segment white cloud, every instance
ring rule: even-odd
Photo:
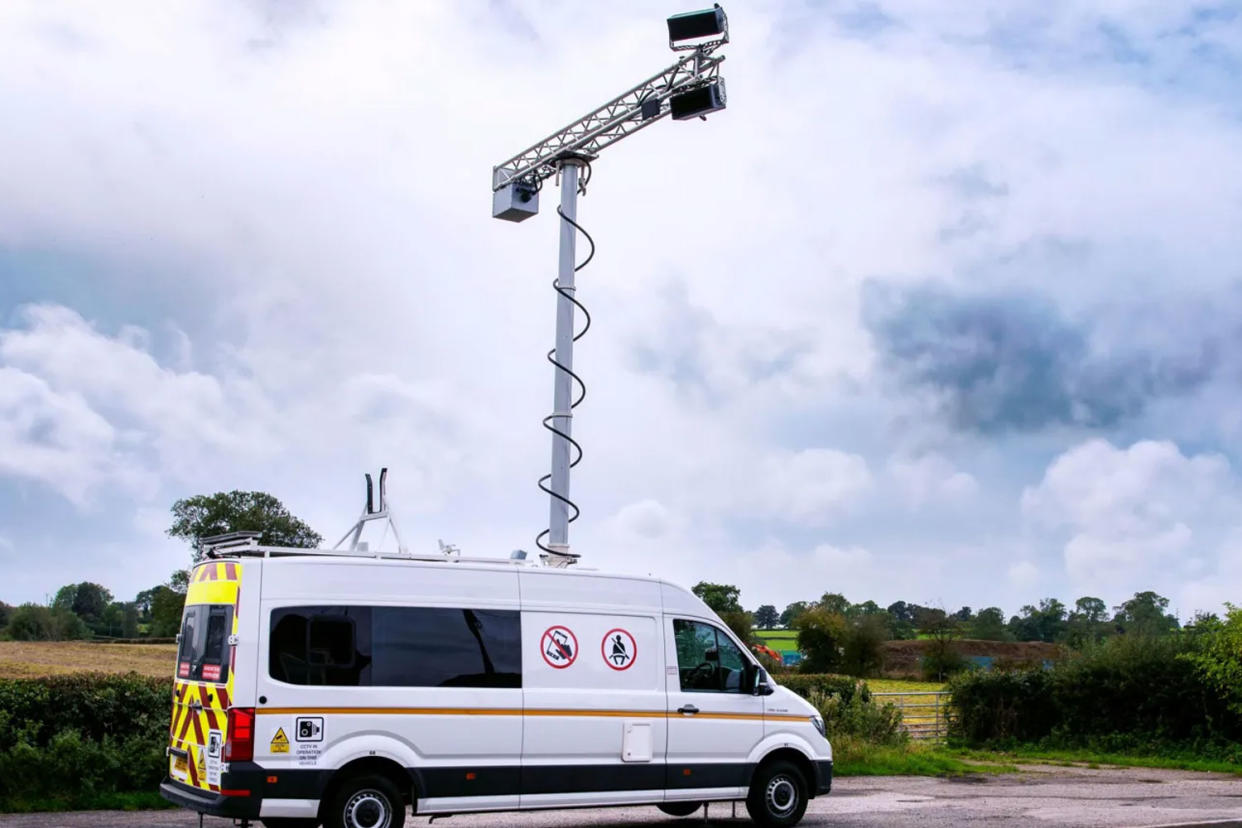
[[[633,534],[645,539],[657,540],[666,536],[672,528],[672,517],[668,509],[656,500],[647,499],[623,506],[609,521],[614,523],[620,532]]]
[[[1007,576],[1011,585],[1023,589],[1034,586],[1039,581],[1039,570],[1031,561],[1018,561],[1008,566]]]
[[[1237,502],[1242,490],[1225,457],[1214,454],[1183,455],[1176,445],[1162,441],[1141,441],[1122,449],[1102,440],[1092,440],[1071,449],[1052,461],[1039,484],[1026,490],[1022,498],[1023,512],[1034,524],[1069,534],[1063,549],[1065,567],[1076,585],[1098,591],[1107,587],[1121,598],[1138,589],[1171,590],[1187,580],[1226,565],[1231,553],[1222,545],[1222,534],[1238,523]]]
[[[968,501],[978,492],[978,483],[972,475],[958,469],[942,454],[928,453],[917,457],[891,457],[887,466],[889,474],[910,503],[917,508],[932,504],[960,504]]]
[[[865,459],[861,456],[833,449],[814,448],[795,452],[781,452],[768,455],[761,460],[749,488],[754,500],[748,499],[757,513],[794,523],[811,526],[823,525],[852,508],[872,487],[872,477]]]

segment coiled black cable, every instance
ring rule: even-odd
[[[583,452],[580,444],[567,433],[558,428],[555,421],[567,415],[554,413],[544,418],[542,422],[544,428],[567,441],[575,452],[568,468],[573,469],[582,460]],[[570,405],[570,414],[586,397],[586,384],[578,374],[556,360],[556,349],[548,350],[546,358],[555,368],[571,377],[576,385],[576,395]],[[591,326],[591,316],[585,306],[575,298],[571,291],[561,286],[557,277],[552,284],[554,290],[580,310],[585,318],[585,325],[571,339],[575,343],[583,337]],[[575,274],[590,263],[595,254],[595,244],[590,234],[575,221],[564,214],[559,205],[556,210],[560,218],[584,236],[590,246],[590,250],[584,261],[574,267]],[[552,490],[548,485],[552,476],[550,472],[538,480],[539,488],[553,498],[566,504],[572,510],[567,523],[575,522],[581,510],[573,501]],[[545,529],[536,536],[535,544],[546,553],[563,555],[567,553],[554,550],[545,544],[544,540],[550,533],[550,529]],[[579,186],[579,191],[583,193],[590,174],[590,169],[588,164],[585,175]]]

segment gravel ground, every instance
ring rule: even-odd
[[[1036,766],[1024,767],[1022,773],[952,779],[917,777],[848,778],[836,781],[832,795],[812,801],[802,826],[929,828],[969,824],[985,826],[1123,826],[1130,828],[1163,826],[1242,825],[1242,778],[1226,775],[1143,769],[1099,769]],[[701,817],[674,821],[652,807],[639,807],[462,816],[436,821],[440,824],[489,828],[546,828],[590,825],[599,828],[625,828],[642,825],[688,828],[704,824]],[[197,815],[177,810],[156,812],[97,812],[0,816],[1,828],[194,828]],[[747,825],[744,807],[738,805],[736,821],[728,802],[710,807],[708,826]],[[207,817],[204,828],[224,828],[230,822]],[[429,820],[415,817],[406,824],[423,828]]]

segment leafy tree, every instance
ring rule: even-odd
[[[753,630],[754,626],[753,614],[740,609],[718,613],[722,621],[731,629],[741,642],[749,648],[755,641]]]
[[[808,609],[797,617],[793,623],[798,632],[797,647],[805,655],[801,668],[803,672],[818,673],[834,672],[840,668],[844,643],[848,629],[844,616],[826,609],[820,604]]]
[[[187,593],[188,589],[190,574],[190,570],[187,569],[183,570],[177,570],[172,573],[167,585],[174,591],[181,594]]]
[[[1104,601],[1097,597],[1086,596],[1078,598],[1075,604],[1075,609],[1070,617],[1076,616],[1089,623],[1095,624],[1107,621],[1107,607]]]
[[[913,624],[915,620],[914,611],[916,605],[910,605],[903,601],[897,601],[887,607],[887,612],[892,615],[895,621]]]
[[[258,531],[260,544],[308,548],[317,547],[322,541],[322,537],[301,520],[290,513],[278,499],[267,493],[254,491],[246,492],[235,490],[227,493],[221,492],[210,495],[199,495],[176,501],[171,509],[174,520],[167,532],[169,536],[184,539],[192,544],[196,560],[202,553],[201,543],[203,538],[235,531]]]
[[[1179,626],[1176,616],[1166,613],[1170,600],[1151,591],[1135,593],[1133,598],[1114,608],[1116,613],[1114,621],[1126,634],[1153,637],[1165,635],[1177,630]]]
[[[726,612],[737,612],[742,610],[739,602],[740,592],[739,587],[705,582],[700,582],[693,587],[691,591],[713,610],[718,614]]]
[[[952,614],[952,618],[962,624],[967,624],[973,619],[972,607],[964,606],[956,612]]]
[[[72,606],[73,612],[89,625],[103,622],[108,606],[112,603],[113,597],[110,591],[98,584],[90,582],[83,582],[78,584]]]
[[[736,586],[718,584],[707,582],[701,582],[692,587],[692,592],[697,596],[724,621],[743,643],[749,646],[753,640],[753,616],[742,608],[739,601],[741,592]]]
[[[10,605],[4,602],[0,601],[0,629],[7,626],[10,616],[14,608]]]
[[[185,594],[177,592],[166,585],[161,585],[155,588],[152,603],[150,633],[152,637],[168,637],[176,635],[179,631],[185,602]]]
[[[14,609],[6,629],[9,636],[14,640],[31,641],[64,640],[79,639],[87,637],[89,633],[83,621],[67,609],[59,607],[49,607],[31,603],[26,603]]]
[[[1206,639],[1204,645],[1186,656],[1196,667],[1199,673],[1216,691],[1234,713],[1242,717],[1242,608],[1227,603],[1228,610],[1225,622],[1215,618],[1206,618],[1195,624],[1197,632]]]
[[[880,612],[861,615],[849,623],[842,649],[842,668],[848,675],[866,677],[879,674],[883,661],[883,644],[889,637],[889,616],[882,609]]]
[[[792,628],[795,621],[798,616],[809,608],[810,604],[805,601],[797,601],[789,604],[780,615],[779,622],[783,627]]]
[[[1107,614],[1107,606],[1101,598],[1090,596],[1084,596],[1076,600],[1074,610],[1069,613],[1065,638],[1066,643],[1075,648],[1081,648],[1090,643],[1098,643],[1106,636],[1110,629]]]
[[[123,605],[123,612],[121,624],[122,630],[121,635],[126,638],[137,638],[139,629],[138,626],[138,613],[137,608],[133,602],[128,602]]]
[[[1010,631],[1018,641],[1042,641],[1051,643],[1062,640],[1066,631],[1066,609],[1064,604],[1055,598],[1045,598],[1040,601],[1038,606],[1028,605],[1021,607],[1021,616],[1014,616],[1009,623]]]
[[[828,612],[837,614],[843,616],[847,616],[850,610],[851,606],[850,602],[842,595],[838,593],[825,593],[821,598],[819,602],[819,606]]]
[[[930,639],[929,645],[924,655],[923,666],[924,675],[930,680],[944,681],[951,675],[964,669],[967,665],[965,658],[961,655],[955,643],[962,635],[962,624],[953,616],[949,616],[943,610],[925,609],[920,613],[921,621],[918,631]]]
[[[145,621],[149,619],[153,597],[158,587],[153,588],[141,591],[137,594],[133,603],[138,613],[140,620]]]
[[[760,606],[754,614],[754,620],[757,627],[761,629],[766,629],[774,627],[779,623],[780,618],[774,605],[768,604]]]
[[[1010,640],[1011,636],[1006,626],[1003,611],[996,607],[988,607],[979,611],[971,621],[968,628],[970,637],[979,640],[990,640],[999,641]]]

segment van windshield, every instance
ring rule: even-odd
[[[177,671],[177,678],[223,683],[227,681],[231,650],[227,641],[232,625],[233,608],[228,605],[199,604],[186,606],[184,613],[179,645]]]

